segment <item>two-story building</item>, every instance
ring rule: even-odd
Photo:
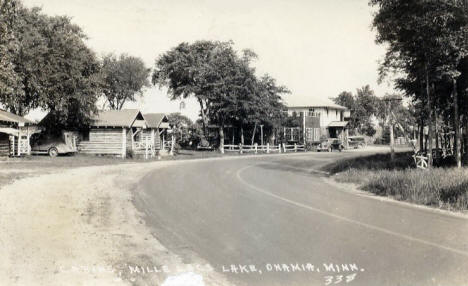
[[[346,107],[335,104],[331,102],[315,103],[311,99],[311,103],[307,103],[298,105],[288,105],[287,110],[288,116],[301,118],[302,126],[300,126],[304,135],[305,141],[310,142],[316,142],[320,140],[320,138],[338,138],[347,143],[348,133],[348,120],[350,116],[350,112]]]

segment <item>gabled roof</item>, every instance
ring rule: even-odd
[[[139,110],[137,109],[126,109],[122,110],[99,111],[97,115],[92,118],[91,126],[98,127],[126,127],[128,128],[132,126],[136,119],[143,118]]]
[[[144,114],[143,116],[145,120],[148,127],[151,128],[159,128],[164,119],[168,120],[167,119],[167,116],[163,113],[151,113],[147,114]]]
[[[14,114],[0,109],[0,121],[14,123],[33,124],[34,122],[25,118]]]

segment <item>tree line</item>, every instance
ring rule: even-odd
[[[448,144],[452,141],[443,139],[453,137],[453,147],[458,168],[462,166],[462,154],[468,159],[468,10],[468,0],[371,0],[370,5],[377,8],[373,22],[373,27],[377,33],[376,43],[385,45],[387,49],[386,55],[380,66],[380,79],[393,78],[396,87],[404,93],[412,102],[419,125],[420,149],[426,150],[430,167],[433,162],[433,149],[442,147],[441,142]],[[426,126],[428,130],[426,145],[423,140]],[[434,140],[437,146],[433,145]]]
[[[106,102],[99,108],[122,109],[127,102],[135,101],[151,83],[157,86],[167,88],[169,96],[173,100],[192,97],[199,101],[204,135],[208,133],[208,126],[217,125],[221,146],[223,142],[225,126],[237,126],[242,133],[245,128],[257,129],[259,125],[264,125],[267,132],[271,132],[278,124],[284,108],[280,95],[290,92],[285,87],[280,85],[269,75],[257,76],[252,62],[257,56],[252,50],[245,50],[240,53],[235,50],[232,42],[200,41],[191,44],[182,43],[157,58],[153,73],[140,58],[124,54],[120,55],[108,54],[99,58],[86,44],[87,37],[80,27],[72,22],[68,16],[47,16],[38,8],[26,8],[19,0],[0,0],[0,103],[3,108],[18,115],[25,115],[31,110],[39,108],[48,112],[53,118],[52,122],[63,127],[76,127],[85,126],[98,109],[97,104],[101,98]]]

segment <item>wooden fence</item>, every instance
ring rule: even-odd
[[[306,150],[306,149],[305,145],[293,144],[287,145],[283,143],[283,150],[285,153],[290,152],[296,152],[301,151],[305,152]]]
[[[292,145],[281,144],[275,145],[271,145],[268,143],[265,145],[260,145],[256,144],[252,145],[230,145],[228,144],[224,145],[224,152],[236,152],[241,154],[244,153],[255,153],[253,154],[262,153],[280,153],[306,151],[305,145],[300,145],[296,144]]]

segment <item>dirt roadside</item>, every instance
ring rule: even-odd
[[[132,192],[136,183],[150,170],[163,167],[174,162],[157,162],[108,166],[84,167],[49,171],[52,173],[33,177],[23,178],[0,189],[0,248],[2,254],[0,258],[0,285],[7,285],[195,285],[230,285],[223,276],[217,273],[204,261],[196,257],[192,258],[189,265],[162,246],[146,227],[140,213],[135,208],[132,203]]]

